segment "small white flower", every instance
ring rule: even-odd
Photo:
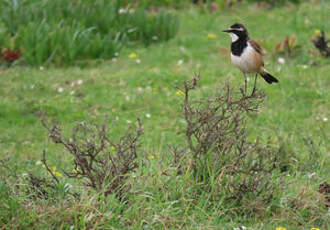
[[[45,69],[43,68],[45,67],[41,66],[38,68],[42,71]]]
[[[30,87],[30,89],[34,89],[35,87],[35,85],[33,83]]]
[[[158,37],[157,36],[153,36],[152,39],[154,40],[158,40]]]
[[[111,58],[112,62],[117,62],[117,58],[112,58],[112,60]]]
[[[136,59],[136,63],[139,64],[141,63],[141,60],[140,59]]]
[[[183,64],[183,60],[179,60],[177,64],[179,66]]]
[[[130,96],[126,95],[125,99],[127,100],[125,101],[129,101],[130,100]]]
[[[127,123],[129,124],[133,122],[130,120],[126,120],[126,124]]]
[[[328,118],[327,117],[323,117],[323,121],[326,122],[328,121]]]
[[[247,82],[251,81],[250,80],[249,76],[248,78],[247,76]]]
[[[143,88],[140,87],[136,90],[138,90],[138,92],[143,92]]]
[[[63,92],[64,89],[61,87],[59,87],[58,90],[59,93]]]
[[[315,177],[316,173],[315,172],[307,174],[308,178],[312,178]]]
[[[285,64],[285,59],[281,57],[280,58],[279,56],[278,61],[280,64]]]
[[[151,118],[151,114],[147,113],[145,116],[148,118]]]
[[[123,14],[127,12],[127,9],[120,8],[118,11],[119,14]]]
[[[152,90],[151,86],[147,86],[146,89],[147,90]]]
[[[37,161],[36,161],[35,165],[41,165],[43,163],[39,160]]]
[[[120,53],[116,52],[115,51],[114,56],[118,57],[120,55],[118,54]]]
[[[76,91],[70,91],[70,95],[73,95],[75,92]]]
[[[303,70],[304,69],[307,69],[309,67],[306,65],[302,65]]]
[[[78,85],[81,85],[83,82],[83,80],[79,79],[77,82]]]

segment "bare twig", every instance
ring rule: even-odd
[[[46,152],[47,151],[43,150],[43,156],[42,160],[41,160],[46,169],[52,177],[58,184],[59,182],[58,178],[57,178],[49,167],[46,161]]]
[[[139,144],[138,143],[139,139],[143,132],[141,120],[137,118],[137,127],[133,135],[130,131],[120,138],[117,144],[108,135],[109,130],[108,125],[108,116],[100,126],[94,125],[90,125],[86,122],[78,123],[73,130],[71,139],[67,139],[62,136],[61,127],[54,121],[51,126],[45,121],[45,116],[41,116],[41,121],[43,125],[48,131],[50,137],[54,143],[63,145],[67,152],[74,157],[74,169],[72,173],[64,172],[67,177],[74,178],[83,178],[87,179],[86,185],[98,191],[104,191],[105,194],[109,194],[119,190],[119,194],[123,192],[123,186],[125,181],[128,177],[128,173],[134,170],[138,167],[138,160],[137,162]],[[47,166],[46,168],[55,180],[56,177]],[[45,155],[43,161],[46,167]]]

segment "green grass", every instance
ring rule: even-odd
[[[72,1],[60,0],[56,1],[42,0],[30,0],[22,1],[10,0],[0,1],[0,46],[15,50],[20,50],[23,58],[18,61],[32,65],[48,65],[51,63],[60,66],[67,66],[76,62],[88,59],[100,58],[109,59],[115,56],[122,46],[126,46],[136,43],[148,45],[154,43],[171,39],[177,32],[179,24],[177,18],[168,12],[162,11],[158,14],[154,14],[142,7],[122,6],[122,2],[115,0],[110,1],[100,0],[95,1],[86,0]]]
[[[173,40],[145,47],[124,48],[115,60],[98,60],[67,68],[43,68],[17,67],[0,70],[0,157],[11,156],[7,164],[20,178],[9,184],[0,182],[0,229],[68,229],[72,226],[78,229],[230,229],[243,225],[252,229],[273,229],[277,226],[283,226],[289,229],[309,229],[313,227],[327,230],[329,215],[323,206],[322,197],[317,191],[320,183],[329,179],[329,131],[330,103],[330,69],[329,60],[323,59],[310,43],[316,28],[330,32],[329,17],[330,3],[322,3],[295,5],[269,10],[244,5],[214,14],[204,14],[193,8],[177,11],[181,24],[179,32]],[[262,143],[269,141],[274,146],[282,146],[294,164],[284,177],[279,195],[264,209],[264,213],[251,216],[239,216],[221,201],[209,204],[210,197],[206,191],[196,195],[199,185],[194,183],[189,173],[177,178],[171,171],[168,145],[184,143],[184,124],[180,107],[183,98],[177,95],[176,86],[199,71],[202,76],[201,87],[205,94],[218,90],[223,82],[228,81],[237,87],[243,84],[243,75],[230,64],[230,59],[221,53],[220,49],[229,47],[230,38],[220,31],[238,21],[244,23],[250,31],[250,35],[268,51],[265,60],[267,69],[281,81],[277,85],[268,85],[260,78],[258,82],[259,88],[264,90],[267,98],[258,116],[247,121],[251,140],[259,138]],[[73,184],[73,190],[82,193],[81,201],[68,202],[59,194],[53,194],[49,200],[27,199],[31,195],[16,189],[15,184],[24,186],[27,182],[23,174],[29,172],[49,177],[44,169],[35,163],[42,157],[42,150],[46,149],[50,165],[62,169],[72,170],[71,157],[61,148],[51,143],[37,116],[40,109],[44,109],[51,117],[59,121],[68,132],[75,122],[86,120],[100,123],[108,113],[114,127],[111,134],[117,139],[139,115],[143,121],[145,132],[141,145],[146,157],[152,155],[155,159],[149,160],[145,168],[140,168],[130,182],[133,186],[127,204],[112,196],[106,197],[88,191],[78,183],[71,180],[63,180]],[[293,33],[297,34],[297,43],[303,47],[292,57],[274,53],[275,44]],[[277,62],[279,56],[287,61],[282,65]],[[218,35],[215,39],[208,38],[209,32]],[[128,58],[130,53],[135,53],[138,58]],[[293,209],[292,199],[298,209]],[[251,90],[252,80],[249,84]]]

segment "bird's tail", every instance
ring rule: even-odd
[[[277,79],[266,71],[266,70],[263,69],[263,70],[260,74],[264,79],[267,83],[272,84],[273,82],[278,83],[278,79]]]

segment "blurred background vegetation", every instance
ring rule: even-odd
[[[105,0],[82,0],[74,1],[60,0],[56,1],[48,0],[28,0],[22,1],[10,0],[0,1],[0,46],[7,47],[12,50],[16,50],[21,49],[22,54],[26,62],[32,65],[39,65],[52,62],[58,64],[70,64],[76,59],[109,58],[114,57],[115,53],[124,45],[129,45],[135,43],[141,43],[147,45],[151,43],[168,40],[176,34],[179,26],[178,20],[174,15],[162,11],[156,14],[148,11],[141,7],[133,7],[129,5],[123,5],[120,0],[109,1]]]
[[[158,42],[166,41],[176,36],[180,22],[170,8],[184,8],[194,4],[199,6],[202,11],[213,11],[227,8],[245,1],[237,0],[112,0],[55,0],[2,0],[0,4],[0,46],[13,51],[11,59],[22,56],[21,62],[33,65],[46,65],[52,63],[58,65],[69,65],[78,60],[99,58],[108,59],[114,57],[122,47],[140,44],[147,45]],[[265,4],[270,7],[286,3],[297,3],[303,0],[268,0],[264,1],[248,0],[248,2]]]

